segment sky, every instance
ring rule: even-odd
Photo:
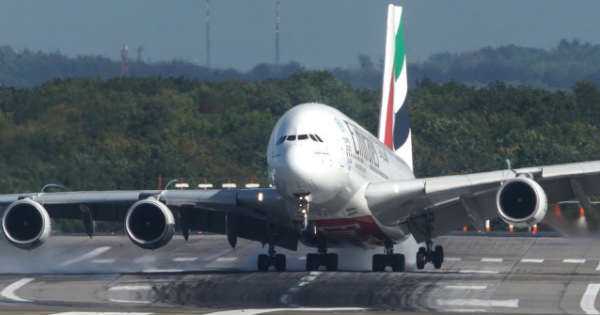
[[[600,1],[594,0],[392,0],[281,0],[281,62],[296,61],[310,68],[328,68],[356,65],[358,54],[366,54],[377,60],[383,56],[386,6],[390,2],[404,6],[403,19],[405,23],[407,53],[409,61],[423,61],[433,53],[466,51],[488,46],[512,44],[551,49],[563,38],[600,43]],[[205,64],[205,0],[199,0],[51,0],[1,0],[0,5],[0,45],[10,45],[19,50],[26,48],[45,51],[60,51],[70,56],[96,54],[118,59],[120,47],[126,43],[130,48],[130,56],[135,57],[135,48],[141,44],[144,48],[144,59],[151,61],[181,59]],[[274,16],[275,0],[211,0],[212,66],[247,70],[259,62],[274,62]]]

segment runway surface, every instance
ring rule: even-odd
[[[54,237],[40,249],[29,252],[16,249],[2,241],[0,247],[0,314],[54,314],[85,311],[94,312],[172,314],[257,314],[268,311],[303,313],[311,309],[314,314],[344,314],[351,311],[357,314],[371,314],[393,310],[401,314],[448,312],[459,312],[523,314],[599,314],[600,302],[597,296],[600,291],[600,240],[583,240],[556,238],[450,236],[438,240],[445,247],[446,261],[442,270],[434,270],[430,265],[423,271],[410,270],[404,273],[369,273],[371,252],[340,251],[341,272],[304,272],[304,255],[312,249],[303,248],[300,252],[287,252],[289,272],[255,272],[257,254],[265,251],[259,244],[241,241],[236,250],[231,250],[223,236],[199,235],[186,242],[178,238],[164,248],[154,251],[145,251],[134,246],[124,236],[106,236],[89,239],[82,237]],[[416,251],[413,243],[406,250]],[[409,263],[414,263],[414,257],[408,256]]]

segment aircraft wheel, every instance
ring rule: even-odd
[[[416,265],[418,270],[423,270],[427,261],[427,255],[426,250],[424,247],[420,247],[416,255]]]
[[[380,254],[376,254],[372,256],[372,271],[375,272],[383,272],[385,269],[385,255]]]
[[[432,261],[435,269],[440,269],[443,263],[444,257],[443,247],[439,245],[437,245],[434,250],[432,254]]]
[[[326,270],[329,271],[337,271],[338,269],[338,255],[334,253],[329,253],[331,254],[325,254],[321,257],[325,258],[326,262]]]
[[[402,254],[392,254],[394,255],[390,255],[391,261],[391,266],[393,271],[396,272],[401,272],[405,271],[405,256]]]
[[[286,270],[286,256],[282,254],[276,254],[274,257],[274,265],[276,270],[281,272]]]
[[[258,270],[261,271],[268,271],[270,264],[270,258],[268,255],[264,254],[260,254],[259,256],[258,254]]]
[[[317,254],[310,253],[306,255],[306,270],[309,271],[314,271],[318,269],[320,264],[319,261],[319,255]]]

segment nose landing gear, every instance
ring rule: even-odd
[[[432,241],[426,241],[426,247],[420,247],[417,253],[416,258],[416,263],[417,269],[421,270],[425,268],[426,263],[431,262],[434,266],[435,269],[440,269],[443,263],[444,259],[444,254],[443,247],[437,244],[434,248]]]

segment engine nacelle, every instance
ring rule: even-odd
[[[15,246],[22,249],[33,249],[39,247],[49,238],[51,231],[51,220],[49,215],[45,208],[39,203],[31,199],[25,198],[14,202],[7,207],[2,218],[2,222],[3,234],[8,241]]]
[[[157,249],[167,244],[172,238],[175,232],[175,221],[174,216],[170,209],[163,203],[153,198],[148,198],[137,202],[131,206],[126,215],[125,220],[125,230],[132,242],[142,248],[147,249]]]
[[[496,196],[496,203],[500,218],[508,224],[518,227],[529,227],[542,221],[547,212],[547,197],[545,192],[541,186],[535,181],[527,177],[518,177],[507,181],[500,188]]]

